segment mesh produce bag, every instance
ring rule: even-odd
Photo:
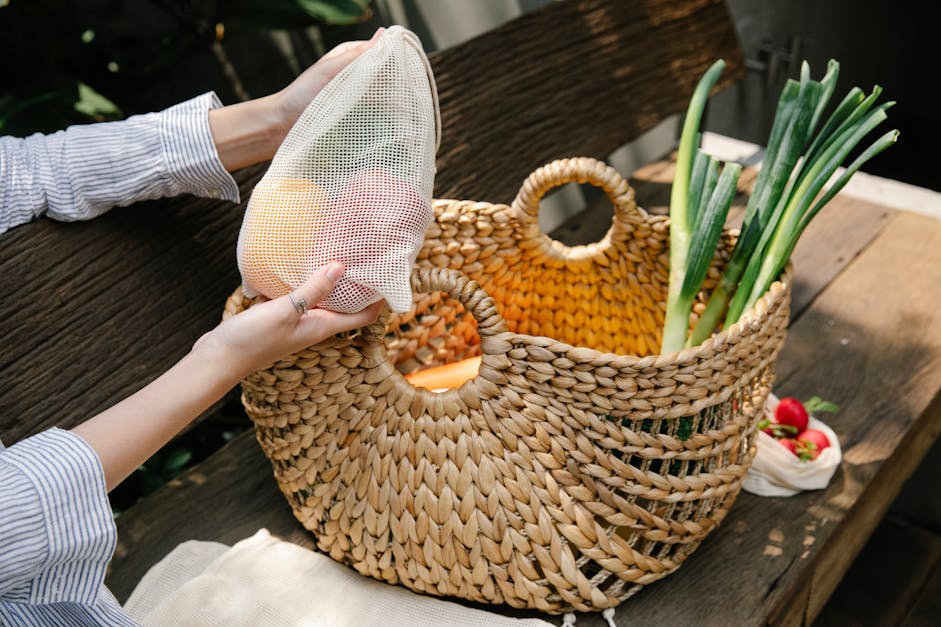
[[[350,314],[384,298],[395,312],[408,311],[412,302],[409,277],[427,227],[433,216],[431,208],[435,153],[440,139],[440,124],[434,78],[417,36],[397,25],[388,29],[370,48],[337,75],[307,107],[278,150],[267,173],[252,192],[238,241],[238,262],[246,295],[276,298],[297,288],[322,265],[339,260],[347,267],[344,276],[320,307]]]

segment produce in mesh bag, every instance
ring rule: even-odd
[[[245,295],[275,298],[294,290],[323,265],[340,260],[346,267],[345,275],[320,307],[351,314],[383,298],[398,313],[411,307],[410,273],[432,215],[431,205],[435,154],[441,135],[434,78],[418,37],[397,25],[388,29],[370,48],[337,75],[307,107],[285,139],[249,201],[238,241],[238,261]]]

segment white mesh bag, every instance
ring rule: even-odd
[[[241,227],[237,255],[245,294],[250,297],[262,294],[273,299],[294,290],[321,266],[336,261],[345,263],[345,275],[320,307],[344,313],[356,312],[384,297],[394,312],[408,311],[412,301],[409,277],[432,215],[431,200],[440,127],[436,88],[428,60],[416,35],[396,25],[386,30],[374,44],[342,71],[313,99],[284,140],[266,174],[254,189]]]

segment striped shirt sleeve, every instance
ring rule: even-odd
[[[187,193],[239,202],[238,187],[219,159],[208,124],[208,110],[222,105],[212,91],[157,113],[136,115],[122,121],[74,126],[50,135],[36,134],[26,138],[0,137],[0,233],[44,214],[61,221],[87,220],[102,214],[114,206],[126,206],[138,201]]]
[[[34,605],[61,603],[94,604],[99,597],[107,566],[116,546],[116,529],[108,499],[102,466],[93,449],[80,437],[68,431],[52,429],[24,440],[6,449],[0,448],[0,601]]]

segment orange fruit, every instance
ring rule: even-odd
[[[253,191],[246,213],[239,244],[239,266],[244,283],[270,298],[276,298],[295,290],[315,269],[312,262],[314,240],[327,213],[329,198],[325,190],[314,182],[302,179],[273,179],[263,178]]]

